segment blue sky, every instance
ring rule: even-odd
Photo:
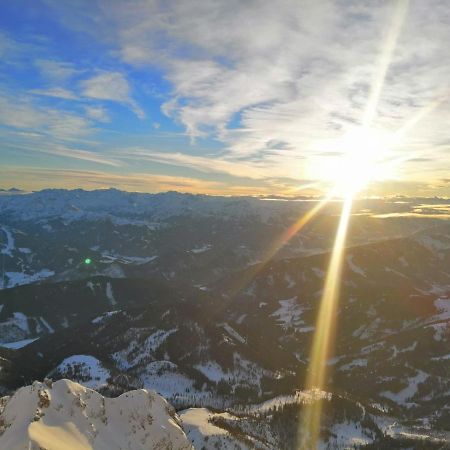
[[[0,187],[39,189],[46,187],[120,188],[141,191],[175,190],[219,194],[322,194],[341,179],[358,172],[372,182],[363,188],[366,195],[450,195],[448,105],[450,65],[446,44],[450,37],[450,5],[444,1],[353,2],[349,1],[201,1],[165,2],[146,0],[115,2],[103,0],[87,1],[19,0],[2,4],[0,18]]]

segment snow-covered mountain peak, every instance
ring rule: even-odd
[[[160,396],[154,392],[142,389],[128,392],[116,398],[106,398],[96,392],[71,381],[64,379],[55,382],[47,381],[45,383],[35,382],[31,385],[21,388],[11,396],[0,399],[0,448],[11,450],[36,450],[45,448],[47,450],[117,450],[125,448],[136,449],[140,448],[151,449],[169,448],[174,449],[192,449],[191,445],[179,424],[178,419],[172,407]]]

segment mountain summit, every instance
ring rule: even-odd
[[[36,382],[20,389],[12,396],[0,398],[0,448],[6,450],[36,450],[40,449],[53,450],[115,450],[132,448],[185,450],[193,448],[179,425],[179,420],[171,406],[160,396],[154,392],[142,389],[129,392],[114,399],[104,397],[95,391],[86,388],[76,383],[65,379],[54,382],[48,381],[44,383]]]

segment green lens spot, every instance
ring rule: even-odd
[[[87,265],[91,264],[92,260],[90,258],[86,258],[84,261],[85,264]]]

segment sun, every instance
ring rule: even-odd
[[[384,180],[392,176],[391,152],[390,152],[387,139],[379,133],[361,127],[353,130],[336,140],[328,141],[325,146],[324,156],[318,162],[314,170],[319,178],[330,184],[335,195],[339,197],[352,197],[365,188],[372,182]]]

